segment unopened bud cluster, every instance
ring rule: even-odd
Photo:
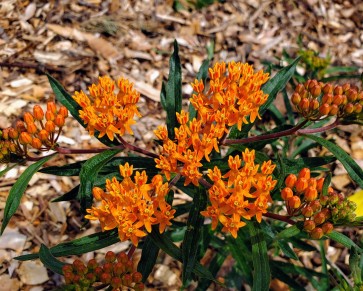
[[[310,177],[310,170],[307,168],[303,168],[297,176],[293,174],[288,175],[285,181],[286,187],[281,191],[281,195],[286,204],[287,209],[289,216],[302,216],[304,220],[304,230],[309,233],[311,238],[316,239],[320,239],[322,236],[331,232],[336,224],[352,222],[355,220],[355,214],[356,204],[353,202],[346,199],[342,193],[339,194],[330,187],[328,188],[327,195],[324,195],[323,190],[324,178],[317,179]]]
[[[341,86],[339,85],[334,86],[329,83],[323,83],[316,80],[307,80],[304,84],[300,84],[296,87],[295,91],[291,97],[291,102],[295,105],[296,109],[304,118],[314,121],[327,116],[335,116],[339,118],[351,117],[357,115],[362,112],[363,104],[363,91],[359,91],[358,88],[347,83]]]
[[[64,290],[74,290],[78,291],[95,290],[99,287],[105,285],[111,288],[106,290],[124,290],[124,288],[130,288],[135,291],[144,290],[144,285],[142,282],[142,275],[138,272],[133,272],[133,263],[123,251],[117,255],[111,251],[108,251],[105,256],[105,264],[98,264],[95,259],[91,259],[86,265],[81,261],[77,259],[70,265],[66,265],[62,268],[65,279],[66,285]]]
[[[9,127],[0,132],[0,160],[7,162],[6,159],[11,153],[21,157],[27,156],[29,148],[32,148],[41,151],[46,151],[52,148],[55,144],[61,132],[63,126],[68,115],[68,111],[66,107],[62,106],[57,110],[56,106],[54,102],[47,102],[47,109],[45,113],[39,105],[35,105],[32,112],[25,112],[23,116],[23,120],[17,120],[15,127]]]
[[[322,70],[326,68],[330,63],[330,58],[329,56],[324,58],[319,56],[315,51],[311,50],[300,50],[299,54],[302,58],[303,62],[310,68],[314,70]]]

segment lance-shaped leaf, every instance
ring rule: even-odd
[[[118,234],[118,229],[95,233],[69,242],[61,243],[49,249],[52,255],[56,257],[74,255],[78,255],[82,254],[107,247],[120,241]],[[15,259],[22,261],[30,260],[39,258],[39,252],[34,254],[29,254],[16,257]]]
[[[147,236],[143,244],[141,258],[138,264],[137,271],[141,273],[142,275],[142,282],[145,282],[152,271],[152,270],[156,263],[160,248],[155,244],[149,236]]]
[[[54,154],[44,158],[29,166],[21,175],[14,184],[9,193],[5,206],[3,220],[1,228],[1,234],[2,234],[8,223],[10,219],[17,210],[21,200],[22,195],[25,191],[28,184],[33,175],[38,171],[40,167],[54,156]]]
[[[181,111],[182,103],[182,79],[180,57],[179,59],[178,50],[179,50],[177,41],[175,39],[174,44],[174,52],[170,58],[169,65],[169,74],[167,83],[164,90],[162,90],[161,98],[161,102],[163,105],[167,115],[167,119],[166,122],[168,131],[168,135],[170,139],[174,140],[174,128],[178,126],[177,118],[176,117],[176,113]]]
[[[58,274],[63,275],[62,267],[67,264],[60,261],[54,257],[49,249],[43,244],[42,243],[40,249],[39,253],[39,257],[41,261],[45,266],[46,267],[52,271]]]
[[[193,269],[197,261],[198,250],[201,234],[201,229],[203,225],[204,221],[204,217],[199,213],[206,208],[207,203],[207,199],[205,189],[201,187],[198,187],[193,199],[193,205],[190,211],[187,223],[187,229],[183,240],[182,249],[183,269],[182,278],[183,286],[190,279]]]
[[[267,250],[267,246],[265,238],[263,232],[259,223],[255,222],[251,222],[247,224],[251,237],[252,250],[253,272],[253,286],[252,290],[258,291],[269,290],[270,281],[271,277],[270,271],[269,260]]]
[[[86,162],[82,167],[80,174],[80,186],[77,198],[79,199],[81,206],[82,210],[84,211],[91,206],[93,198],[92,194],[92,190],[95,181],[100,170],[111,158],[117,154],[121,150],[108,150],[93,157]]]
[[[353,160],[351,156],[347,154],[344,150],[335,144],[330,141],[320,137],[313,135],[304,135],[307,137],[315,141],[329,150],[342,164],[345,168],[352,179],[362,188],[363,188],[363,171],[361,167]]]
[[[47,74],[48,79],[50,83],[52,89],[56,97],[56,99],[66,107],[74,118],[85,128],[86,128],[86,126],[83,121],[80,117],[79,115],[79,111],[81,108],[78,104],[72,97],[55,78],[54,79],[51,75]],[[95,130],[95,136],[99,141],[108,146],[115,146],[119,144],[115,141],[117,140],[111,141],[105,136],[101,138],[98,138],[99,132]]]
[[[349,238],[343,234],[336,231],[332,231],[331,233],[327,234],[326,235],[326,236],[335,241],[350,249],[353,248],[360,253],[362,253],[363,251],[363,249],[361,248],[356,244]]]

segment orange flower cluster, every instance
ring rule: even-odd
[[[293,174],[288,175],[285,181],[286,187],[282,190],[281,195],[286,204],[288,213],[291,216],[298,216],[302,215],[304,218],[304,230],[308,232],[312,238],[319,239],[324,235],[329,233],[334,229],[334,224],[351,222],[355,220],[355,216],[354,212],[356,208],[356,204],[353,202],[346,199],[343,194],[339,194],[334,191],[332,187],[328,187],[328,193],[324,196],[322,192],[324,182],[324,178],[316,179],[311,177],[309,168],[303,168],[297,176]]]
[[[170,220],[174,217],[175,210],[164,200],[169,191],[168,183],[163,183],[161,175],[154,176],[150,184],[147,184],[147,176],[145,171],[141,172],[137,171],[132,181],[131,177],[133,174],[133,166],[126,163],[124,166],[120,164],[120,173],[123,179],[120,183],[115,177],[110,180],[106,180],[106,192],[97,187],[93,188],[93,195],[96,200],[100,201],[101,205],[86,210],[89,214],[84,217],[91,220],[99,220],[101,224],[102,230],[109,230],[117,227],[120,239],[122,241],[130,240],[136,247],[140,238],[146,236],[145,230],[150,233],[152,229],[152,225],[159,224],[159,229],[160,233],[164,232],[165,228],[171,224]]]
[[[230,170],[223,177],[220,170],[217,166],[212,170],[208,170],[208,177],[213,181],[213,185],[208,191],[211,204],[206,210],[201,212],[202,216],[209,217],[212,221],[212,230],[216,228],[220,221],[223,226],[222,232],[229,232],[235,238],[240,227],[243,227],[246,223],[240,220],[241,218],[250,219],[255,215],[258,222],[261,222],[262,214],[267,212],[268,203],[272,201],[270,194],[278,181],[272,179],[272,173],[276,167],[270,161],[264,162],[261,166],[254,163],[255,157],[255,151],[246,149],[242,154],[242,161],[239,156],[229,157],[228,163]]]
[[[33,109],[33,113],[25,112],[23,116],[23,121],[17,121],[15,127],[10,127],[3,130],[0,136],[0,160],[6,159],[12,153],[20,157],[27,156],[29,147],[41,151],[47,151],[53,148],[60,134],[65,123],[65,120],[68,115],[68,111],[66,107],[62,106],[57,110],[56,106],[54,102],[47,102],[47,109],[45,113],[39,105],[35,105]]]
[[[297,111],[305,118],[311,120],[318,120],[326,116],[337,116],[337,118],[342,118],[358,114],[362,112],[363,104],[363,91],[359,91],[357,87],[349,84],[339,85],[334,86],[329,83],[325,84],[316,80],[308,80],[303,84],[299,84],[296,88],[291,98],[292,103],[296,106]]]
[[[132,290],[139,291],[144,290],[145,286],[141,281],[142,279],[142,274],[138,272],[133,272],[133,263],[124,252],[116,254],[110,251],[105,254],[105,264],[100,264],[94,259],[89,260],[86,265],[81,261],[77,259],[70,265],[64,265],[62,269],[66,284],[62,290],[78,290],[83,291],[94,290],[102,284],[106,284],[112,287],[108,290],[116,291],[120,291],[127,287],[131,288]]]
[[[87,129],[92,137],[96,131],[99,131],[99,136],[100,138],[106,135],[110,140],[114,140],[114,134],[123,136],[126,132],[133,134],[131,127],[131,125],[135,123],[134,116],[141,116],[137,108],[136,104],[139,100],[140,94],[133,88],[133,84],[126,79],[120,78],[117,82],[118,92],[115,94],[115,82],[109,76],[99,77],[99,83],[89,87],[90,97],[87,96],[83,91],[74,93],[73,99],[81,106],[82,110],[79,111],[80,117],[87,125]]]
[[[197,111],[198,116],[189,122],[189,114],[181,110],[181,113],[177,113],[177,119],[180,125],[175,131],[175,142],[168,137],[166,126],[160,126],[155,132],[157,138],[163,142],[163,146],[159,159],[155,159],[157,166],[166,176],[169,181],[171,173],[178,173],[185,177],[185,185],[192,183],[197,186],[202,175],[199,169],[202,165],[201,161],[204,157],[207,161],[210,161],[210,155],[213,150],[219,152],[219,142],[228,132],[228,128],[236,124],[240,131],[243,123],[248,123],[247,117],[250,116],[251,123],[255,121],[256,117],[260,117],[258,113],[259,107],[266,102],[268,96],[261,91],[261,85],[267,81],[269,75],[261,71],[253,73],[253,67],[247,64],[231,62],[227,68],[225,63],[217,63],[214,67],[209,69],[210,82],[208,91],[204,93],[205,86],[202,81],[195,80],[192,86],[195,92],[190,100]]]

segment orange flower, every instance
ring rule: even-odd
[[[169,190],[168,184],[163,182],[162,178],[159,174],[153,177],[151,184],[147,184],[148,178],[145,171],[141,172],[137,171],[133,178],[133,166],[127,163],[124,165],[120,165],[120,173],[123,179],[120,183],[114,176],[111,180],[106,179],[106,192],[96,186],[93,190],[94,199],[101,202],[99,206],[94,206],[90,209],[87,209],[88,214],[84,217],[91,220],[99,220],[101,225],[102,230],[109,230],[117,227],[120,241],[130,240],[136,247],[139,239],[145,236],[152,231],[152,225],[159,224],[160,233],[164,231],[167,225],[171,225],[171,221],[176,210],[172,210],[170,205],[164,200]]]
[[[121,78],[117,81],[118,93],[114,92],[116,85],[114,81],[108,76],[103,77],[99,77],[99,83],[89,87],[90,97],[87,96],[83,91],[79,92],[75,92],[73,98],[82,108],[79,112],[81,118],[87,126],[90,135],[94,135],[95,131],[99,131],[99,137],[107,135],[110,140],[113,140],[115,135],[123,135],[127,132],[133,134],[131,127],[135,122],[133,119],[135,115],[137,116],[141,116],[135,104],[139,101],[140,95],[137,91],[133,89],[133,84],[126,79]]]

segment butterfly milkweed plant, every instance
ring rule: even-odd
[[[330,185],[332,175],[329,164],[339,161],[347,171],[353,183],[363,189],[363,171],[351,157],[332,140],[324,138],[326,132],[345,124],[362,123],[363,90],[351,84],[335,84],[312,79],[297,82],[294,76],[298,58],[271,76],[268,72],[254,70],[250,64],[237,62],[219,62],[212,65],[206,59],[192,85],[193,90],[187,107],[182,107],[181,68],[176,41],[170,60],[169,76],[161,91],[161,103],[166,113],[165,124],[154,129],[155,145],[154,150],[145,149],[127,141],[126,135],[132,135],[141,114],[138,109],[140,94],[129,80],[122,78],[115,80],[103,75],[85,91],[69,94],[53,76],[47,75],[59,105],[48,101],[46,108],[36,105],[12,127],[2,130],[0,137],[0,161],[10,164],[1,174],[17,164],[28,162],[29,166],[11,188],[6,204],[1,229],[2,233],[18,207],[29,180],[37,172],[62,176],[79,176],[79,186],[52,201],[77,201],[85,225],[91,221],[99,225],[99,232],[53,246],[41,245],[39,253],[23,254],[15,259],[22,261],[40,259],[47,268],[64,276],[64,290],[143,290],[159,256],[165,253],[181,264],[181,287],[199,290],[222,288],[240,289],[248,286],[255,291],[268,290],[277,279],[293,289],[304,289],[308,284],[317,290],[362,289],[362,247],[341,232],[347,227],[361,227],[362,217],[356,217],[356,204]],[[71,116],[105,146],[95,149],[76,149],[61,147],[57,142],[66,121]],[[345,274],[325,256],[326,242],[331,240],[341,244],[350,251],[349,265],[352,272]],[[77,255],[107,247],[122,242],[128,242],[127,252],[117,253],[107,252],[104,260],[83,262],[77,258],[72,264],[65,264],[60,257]],[[61,166],[42,167],[45,163],[60,154],[74,155],[95,154],[87,160]],[[321,268],[315,269],[305,265],[299,256],[301,251],[321,253]],[[286,116],[279,112],[273,102],[280,91],[285,95]],[[314,147],[326,149],[322,155],[309,157],[307,150]],[[173,201],[175,191],[184,192],[184,201]],[[142,253],[137,265],[132,262],[136,249]],[[233,262],[223,274],[219,272],[225,261]],[[275,125],[272,130],[267,130],[263,123],[267,121]],[[287,94],[286,85],[292,87],[294,92]]]

